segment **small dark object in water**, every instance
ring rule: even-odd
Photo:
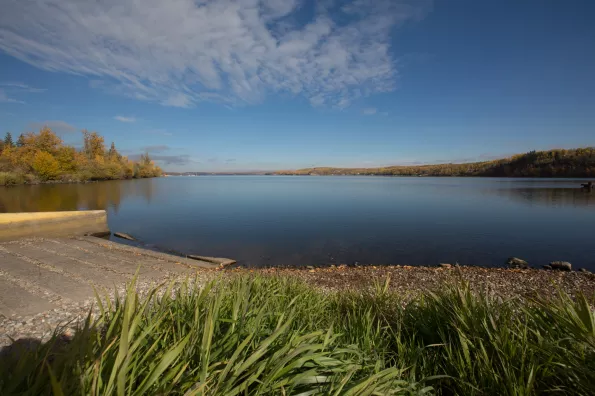
[[[115,232],[113,235],[120,238],[132,241],[136,241],[136,239],[128,234],[125,233]]]
[[[551,268],[554,269],[565,271],[571,271],[571,263],[562,261],[555,261],[550,263]]]
[[[595,184],[592,184],[594,183],[590,181],[587,183],[581,184],[582,188],[583,188],[590,191],[591,190],[595,188]]]

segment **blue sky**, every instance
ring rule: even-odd
[[[539,148],[595,146],[595,1],[503,0],[352,0],[166,0],[4,0],[0,17],[0,132],[22,133],[47,125],[55,129],[67,143],[80,144],[80,129],[96,130],[130,157],[146,150],[167,170],[213,171],[286,169],[315,166],[372,166],[484,160]]]

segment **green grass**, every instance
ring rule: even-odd
[[[0,362],[0,394],[117,395],[319,395],[402,395],[435,394],[484,395],[595,394],[595,314],[583,296],[572,299],[563,293],[551,301],[502,301],[488,295],[475,294],[464,284],[447,288],[438,294],[429,293],[408,302],[389,290],[387,281],[368,292],[321,293],[298,281],[287,278],[239,277],[229,280],[218,280],[198,289],[191,282],[171,288],[161,298],[155,289],[148,297],[139,298],[132,285],[118,304],[101,304],[102,315],[95,320],[88,319],[69,342],[63,342],[58,335],[41,346]],[[171,289],[177,297],[171,299]]]

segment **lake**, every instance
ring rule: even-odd
[[[595,193],[579,190],[580,180],[556,179],[528,179],[388,177],[199,176],[103,182],[86,184],[57,184],[0,188],[0,212],[107,209],[110,230],[128,233],[153,247],[187,253],[234,258],[246,266],[286,265],[373,264],[433,265],[458,262],[465,265],[502,266],[507,257],[515,256],[528,260],[531,265],[539,266],[554,260],[570,261],[574,267],[595,270]]]

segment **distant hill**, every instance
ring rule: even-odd
[[[367,175],[422,176],[473,176],[496,177],[595,177],[595,147],[572,149],[558,149],[546,151],[533,151],[498,160],[479,162],[455,164],[451,163],[444,164],[413,166],[393,166],[377,168],[341,168],[323,167],[309,168],[291,171],[279,171],[274,173],[280,175]]]

